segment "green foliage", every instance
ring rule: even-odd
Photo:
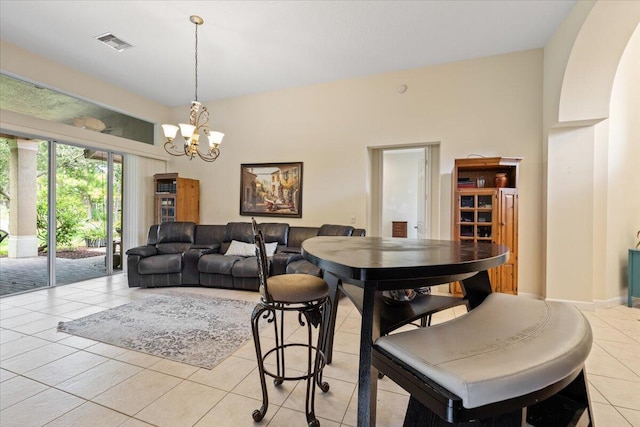
[[[56,148],[57,176],[56,201],[56,239],[58,247],[70,247],[74,245],[74,240],[84,236],[84,232],[90,228],[95,229],[94,235],[101,234],[101,229],[105,229],[106,175],[106,163],[101,161],[86,158],[84,149],[67,145],[59,144]],[[47,245],[47,210],[48,160],[48,143],[42,143],[39,148],[38,159],[38,176],[37,219],[38,237],[43,247]],[[83,225],[87,223],[94,224],[90,227]],[[104,238],[107,233],[103,233],[99,238]]]
[[[4,139],[0,139],[0,198],[6,199],[9,192],[9,167],[10,151],[8,142]]]
[[[97,239],[104,239],[106,235],[106,221],[107,165],[106,161],[90,158],[93,152],[65,144],[57,144],[56,149],[57,174],[56,179],[56,238],[58,247],[72,247],[76,241],[87,234]],[[37,172],[36,187],[36,221],[39,244],[45,249],[47,245],[48,207],[48,157],[50,142],[42,141],[38,146],[36,161]],[[9,198],[9,164],[10,152],[8,140],[0,139],[0,200]],[[120,209],[121,198],[122,164],[114,164],[114,193],[115,209]]]
[[[83,215],[76,208],[75,200],[70,199],[58,198],[57,202],[56,219],[56,240],[58,247],[69,247],[73,246],[74,238],[77,236],[81,223],[84,219]],[[37,223],[37,233],[41,248],[46,248],[48,236],[47,228],[48,222],[48,206],[46,201],[38,203],[36,219]]]
[[[89,240],[98,240],[106,238],[106,222],[93,222],[86,225],[82,233],[82,237]]]

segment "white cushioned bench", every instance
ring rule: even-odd
[[[413,378],[414,386],[405,387],[413,395],[417,394],[415,386],[421,382],[427,383],[428,395],[439,394],[447,396],[449,403],[459,401],[461,412],[472,418],[478,414],[513,410],[520,405],[526,408],[528,400],[536,402],[564,387],[579,375],[584,376],[583,367],[592,345],[592,335],[588,321],[576,308],[562,303],[535,300],[493,292],[477,308],[460,317],[441,324],[380,337],[374,344],[374,365],[395,381],[400,373],[399,384]],[[420,399],[425,406],[436,406],[434,412],[451,421],[456,417],[444,416],[430,397]],[[489,405],[490,411],[471,411]],[[536,396],[536,392],[547,389],[546,393]],[[388,369],[396,363],[401,369]],[[444,408],[444,413],[451,413],[451,409]],[[511,405],[499,405],[510,400]],[[438,391],[440,387],[445,389],[444,394]],[[466,418],[463,414],[458,420]]]

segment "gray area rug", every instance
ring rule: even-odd
[[[251,329],[251,313],[255,304],[250,302],[189,294],[174,293],[169,295],[160,295],[147,298],[68,322],[59,322],[58,331],[173,360],[195,366],[211,369],[252,338]]]

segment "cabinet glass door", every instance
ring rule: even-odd
[[[472,194],[460,194],[458,207],[459,213],[458,233],[461,240],[478,241],[492,241],[495,233],[493,221],[494,219],[494,194],[485,192],[481,194],[476,193]]]
[[[160,223],[165,222],[172,222],[176,221],[176,201],[175,196],[171,195],[165,196],[159,196],[158,199],[159,207],[158,205],[159,219],[158,217]]]
[[[476,239],[481,241],[484,240],[492,240],[494,231],[493,228],[493,194],[479,194],[477,197],[477,202],[478,210],[476,214],[477,216],[477,230]]]

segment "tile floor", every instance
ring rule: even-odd
[[[250,413],[260,406],[260,389],[252,341],[246,344],[213,370],[207,370],[57,332],[57,322],[78,318],[160,292],[156,290],[129,289],[123,274],[0,299],[0,423],[3,427],[50,426],[121,426],[126,427],[159,426],[177,427],[184,426],[255,426]],[[640,304],[633,308],[622,306],[585,313],[594,329],[594,346],[587,362],[587,372],[596,425],[600,427],[640,426]],[[325,369],[325,378],[332,387],[327,394],[317,393],[316,412],[323,426],[355,426],[355,411],[359,315],[347,299],[342,299],[339,306],[333,363]],[[304,414],[304,384],[287,382],[277,390],[270,382],[270,404],[265,420],[257,425],[282,426],[306,426]],[[378,426],[401,426],[408,395],[386,378],[379,382]],[[189,291],[253,301],[258,297],[255,293],[190,287]],[[463,313],[464,309],[459,307],[436,315],[435,323]]]

